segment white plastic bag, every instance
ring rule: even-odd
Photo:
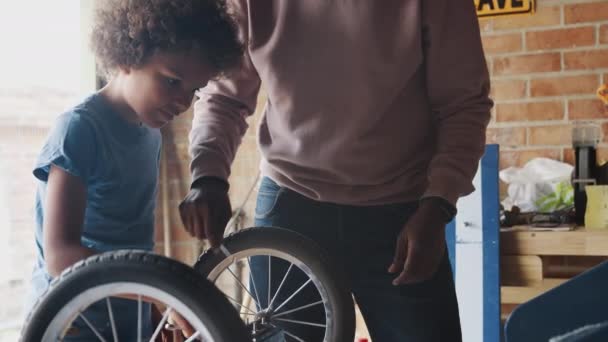
[[[502,203],[505,210],[509,210],[514,206],[520,207],[521,212],[550,212],[566,208],[573,205],[573,189],[570,182],[573,166],[552,159],[544,158],[534,158],[525,164],[522,168],[510,167],[499,172],[499,176],[502,181],[508,184],[508,196]]]

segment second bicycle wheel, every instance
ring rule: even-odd
[[[333,342],[350,342],[354,340],[355,322],[354,305],[351,295],[341,271],[313,241],[295,232],[280,228],[266,227],[256,227],[243,230],[226,238],[219,248],[209,250],[202,254],[194,268],[216,285],[239,310],[242,318],[250,330],[254,341],[274,341],[278,340],[316,342],[322,341]]]

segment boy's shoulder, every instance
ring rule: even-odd
[[[97,93],[84,98],[81,102],[60,114],[56,119],[53,130],[61,135],[70,134],[74,134],[85,140],[95,139],[104,126],[104,115],[100,115],[99,99]]]
[[[95,117],[95,112],[92,97],[95,95],[91,95],[83,100],[81,102],[67,110],[58,116],[57,116],[55,125],[59,127],[72,128],[78,128],[82,127],[84,129],[91,128],[92,125],[94,125]]]
[[[82,132],[81,136],[84,138],[89,137],[95,130],[95,124],[94,115],[91,109],[83,102],[67,110],[55,118],[55,123],[52,132],[58,135],[77,134],[77,132]]]
[[[55,121],[39,154],[33,172],[36,177],[43,181],[47,180],[50,165],[54,164],[75,175],[85,179],[90,173],[91,165],[95,165],[95,159],[98,143],[97,139],[98,135],[93,118],[93,114],[87,103],[88,99],[85,100],[56,117]]]
[[[118,146],[124,151],[131,149],[139,149],[146,147],[152,150],[158,149],[161,139],[160,129],[154,129],[128,122],[110,108],[99,94],[93,94],[58,116],[51,134],[51,140],[68,139],[76,143],[91,144],[103,149],[112,149]]]

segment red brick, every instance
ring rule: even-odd
[[[604,143],[608,143],[608,123],[604,123],[601,125],[602,129],[603,138],[602,141]]]
[[[549,77],[534,79],[530,81],[531,96],[535,97],[538,96],[554,96],[578,94],[586,94],[593,93],[596,88],[597,88],[598,78],[596,74],[590,75],[567,76],[555,77]]]
[[[167,174],[169,179],[179,179],[185,181],[189,181],[191,176],[190,171],[188,165],[183,163],[177,162],[171,162],[167,163]]]
[[[170,237],[171,241],[175,242],[179,242],[192,241],[193,237],[187,232],[179,216],[179,213],[176,209],[175,213],[171,213],[170,228]]]
[[[537,31],[531,31],[526,33],[526,48],[528,51],[566,48],[595,45],[595,27],[590,26],[588,27],[582,27]]]
[[[586,51],[566,52],[564,54],[564,58],[565,68],[570,70],[575,69],[587,69],[604,68],[608,68],[608,49],[604,49],[602,50],[590,50]]]
[[[155,241],[156,242],[154,248],[154,253],[161,255],[164,255],[164,249],[162,243],[163,242]]]
[[[564,119],[564,104],[560,101],[544,101],[542,102],[514,103],[512,104],[497,104],[496,107],[497,115],[496,119],[498,122],[513,121],[533,121],[556,120]]]
[[[170,127],[170,131],[168,131],[166,135],[162,135],[165,142],[169,142],[175,144],[188,143],[188,136],[190,132],[191,124],[185,125],[178,124]]]
[[[549,158],[559,160],[560,154],[560,148],[551,148],[549,149],[518,150],[504,151],[500,151],[499,164],[499,168],[502,169],[513,166],[516,167],[520,167],[530,160],[534,158],[541,157]]]
[[[607,161],[608,161],[608,148],[604,147],[600,147],[596,149],[597,155],[597,161],[600,163]]]
[[[491,97],[497,101],[506,100],[523,99],[526,95],[526,80],[493,80],[491,84]]]
[[[492,31],[493,26],[493,22],[492,19],[486,18],[479,18],[479,24],[480,32],[487,32]]]
[[[608,109],[602,104],[601,100],[593,98],[595,99],[584,99],[568,100],[569,119],[573,120],[584,119],[604,119],[608,118]]]
[[[604,1],[584,3],[577,4],[564,5],[564,16],[566,24],[588,22],[603,21],[608,20],[608,2]]]
[[[165,140],[163,146],[165,150],[165,155],[168,161],[173,162],[179,162],[184,161],[189,164],[190,156],[188,150],[189,146],[187,141],[181,141],[176,138],[171,139],[173,140]]]
[[[490,55],[494,54],[510,52],[518,52],[522,50],[522,36],[519,32],[514,34],[490,35],[483,35],[482,38],[483,46],[485,53]]]
[[[529,127],[529,145],[567,145],[571,144],[571,132],[572,128],[571,125],[553,125],[551,126],[541,126]]]
[[[172,243],[171,248],[172,258],[173,258],[187,264],[193,264],[199,256],[200,251],[195,240],[191,240],[191,243]]]
[[[567,163],[571,165],[574,165],[575,161],[575,157],[573,148],[569,147],[563,149],[563,162]]]
[[[180,179],[169,179],[167,190],[168,194],[167,195],[169,200],[181,202],[187,194],[190,186],[189,182],[184,182]]]
[[[493,28],[494,30],[515,29],[521,29],[526,28],[559,25],[561,22],[560,6],[538,6],[535,14],[531,15],[524,15],[506,16],[494,19]]]
[[[497,57],[494,59],[493,72],[495,76],[514,74],[521,74],[557,71],[561,70],[561,59],[559,53],[545,53],[543,54],[526,55],[505,57]]]
[[[599,40],[600,44],[608,44],[608,24],[603,24],[605,25],[600,26],[599,36]]]
[[[526,141],[526,127],[502,127],[500,128],[488,128],[486,132],[486,143],[491,144],[498,144],[502,146],[509,146],[516,147],[520,146],[525,145]]]

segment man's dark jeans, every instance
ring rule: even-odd
[[[373,342],[461,342],[460,322],[452,272],[446,253],[439,269],[432,279],[417,284],[394,286],[391,282],[397,275],[389,274],[387,270],[393,259],[397,236],[415,209],[417,204],[410,203],[370,206],[358,206],[340,205],[315,201],[280,186],[268,178],[264,178],[259,190],[256,208],[255,225],[280,227],[296,231],[316,241],[346,272],[353,295],[363,315]],[[322,341],[324,329],[302,324],[292,324],[285,327],[292,333],[306,341]],[[258,287],[267,287],[268,258],[262,257],[252,259],[252,272]],[[288,318],[308,322],[325,323],[325,315],[321,306],[296,312]],[[297,307],[299,303],[308,303],[320,300],[315,290],[297,294],[289,307]],[[273,261],[272,279],[281,280],[286,268],[285,264]],[[303,283],[302,278],[289,275],[291,293]],[[270,341],[295,340],[285,334],[265,340]],[[267,295],[259,293],[261,305],[268,302]],[[317,296],[307,300],[305,296]],[[313,286],[306,289],[314,290]]]

